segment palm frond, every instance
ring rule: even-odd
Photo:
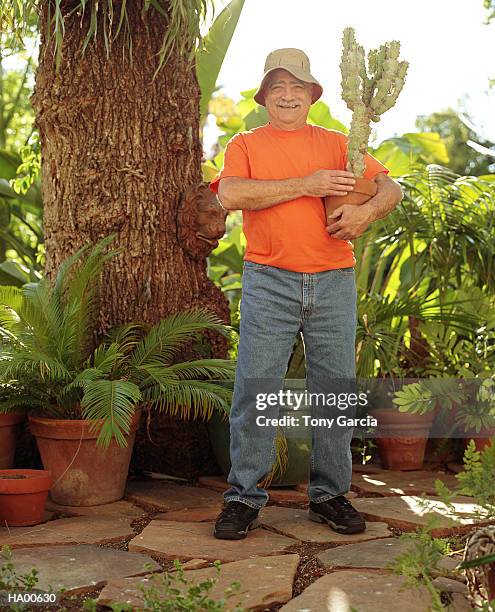
[[[197,309],[173,314],[153,326],[145,337],[135,348],[129,362],[131,367],[136,367],[158,358],[165,363],[170,362],[186,342],[192,340],[196,333],[207,330],[213,330],[229,338],[232,329],[223,323],[217,316],[205,309]]]
[[[172,373],[182,380],[194,378],[206,378],[211,380],[220,379],[226,379],[233,378],[236,368],[236,362],[225,359],[199,359],[201,360],[188,361],[171,365],[167,369]]]
[[[71,278],[67,282],[65,299],[67,303],[74,303],[80,306],[73,311],[68,323],[74,328],[74,341],[73,352],[80,355],[82,360],[86,358],[89,342],[89,331],[92,325],[92,321],[96,316],[97,299],[99,288],[99,278],[105,263],[118,254],[121,250],[111,250],[106,253],[104,252],[109,243],[114,240],[115,234],[98,242],[91,250],[88,255],[81,263],[80,267],[75,271],[71,268]]]
[[[110,342],[115,343],[119,345],[119,349],[124,355],[128,356],[140,342],[149,330],[151,326],[146,324],[138,323],[130,323],[130,324],[118,326],[108,331],[105,338]]]
[[[107,375],[118,370],[119,366],[123,360],[125,356],[120,347],[117,343],[112,343],[108,346],[103,344],[98,346],[93,353],[92,359],[94,368],[101,372],[102,374]]]
[[[85,385],[85,392],[81,403],[83,410],[83,418],[95,421],[92,426],[92,431],[99,430],[97,444],[107,448],[114,436],[118,446],[127,446],[125,435],[129,432],[132,417],[141,398],[141,394],[137,385],[128,381],[118,380],[95,380]]]
[[[194,380],[180,381],[162,380],[157,375],[154,379],[155,384],[150,384],[142,389],[143,403],[147,404],[161,412],[165,412],[172,416],[177,416],[182,419],[193,419],[210,420],[214,410],[229,411],[232,393],[229,388],[207,381]]]
[[[282,428],[278,427],[277,426],[274,443],[275,447],[275,460],[269,472],[260,483],[261,487],[265,488],[269,487],[277,476],[282,476],[286,471],[289,463],[288,448],[288,444]]]

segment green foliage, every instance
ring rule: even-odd
[[[41,150],[38,131],[34,131],[30,137],[27,144],[21,148],[19,152],[22,162],[18,167],[16,171],[16,177],[11,180],[11,185],[17,194],[25,195],[39,177],[41,168]]]
[[[441,612],[445,610],[441,600],[440,593],[435,587],[433,583],[434,574],[439,575],[446,573],[439,565],[444,555],[452,553],[447,539],[434,538],[429,534],[434,524],[433,520],[418,532],[404,534],[399,538],[408,542],[412,545],[407,550],[396,557],[391,567],[395,573],[405,577],[407,586],[414,588],[422,586],[426,587],[431,596],[431,610]]]
[[[357,355],[358,375],[448,376],[475,375],[494,369],[495,303],[493,230],[495,226],[495,193],[491,183],[479,177],[461,177],[440,166],[431,165],[417,170],[399,179],[406,196],[395,211],[385,219],[374,224],[355,244],[357,266],[358,308]]]
[[[441,163],[448,165],[449,169],[460,175],[473,175],[477,176],[488,174],[493,166],[493,160],[469,146],[468,141],[477,140],[481,145],[489,147],[492,143],[480,137],[468,126],[454,109],[448,107],[446,110],[425,116],[419,116],[416,120],[416,127],[430,136],[438,136],[444,145],[449,162],[438,160],[430,160],[436,163]]]
[[[0,567],[0,591],[30,591],[35,587],[38,582],[38,570],[34,568],[22,575],[18,575],[12,560],[12,553],[10,547],[6,546],[2,546],[0,553],[0,560],[4,559]],[[21,604],[13,604],[8,608],[13,612],[18,612],[28,609],[27,605]]]
[[[25,411],[48,417],[95,420],[93,428],[99,430],[98,443],[106,447],[114,436],[119,445],[126,445],[124,435],[128,432],[133,413],[142,406],[185,418],[208,419],[215,409],[226,410],[232,391],[211,381],[233,377],[235,367],[233,361],[218,359],[204,359],[176,362],[182,348],[206,330],[229,336],[231,331],[214,315],[204,310],[176,313],[152,326],[139,323],[131,323],[110,331],[100,345],[91,350],[93,323],[96,319],[99,278],[105,263],[117,254],[116,249],[105,252],[113,236],[99,242],[94,248],[84,247],[62,263],[52,287],[46,278],[36,284],[29,284],[20,289],[13,287],[0,287],[0,412]]]
[[[464,462],[463,470],[456,475],[459,484],[451,491],[442,481],[436,481],[436,493],[445,504],[450,505],[452,500],[457,496],[462,495],[473,497],[473,502],[482,508],[477,513],[477,517],[481,520],[491,520],[495,518],[495,443],[490,444],[482,451],[477,451],[474,441],[470,440],[464,454],[463,462]]]
[[[415,414],[425,414],[434,410],[437,406],[443,409],[450,410],[455,405],[460,403],[466,399],[461,385],[455,380],[438,378],[440,379],[430,379],[406,385],[401,389],[395,392],[394,396],[393,403],[398,406],[399,412],[407,412]]]
[[[244,612],[244,608],[239,605],[232,606],[231,599],[240,593],[241,585],[240,581],[234,581],[224,592],[224,596],[219,599],[211,597],[211,591],[220,578],[221,566],[219,561],[215,561],[214,565],[216,572],[216,577],[208,578],[198,583],[192,579],[186,578],[182,564],[176,559],[174,563],[174,571],[152,574],[149,578],[150,586],[141,585],[139,588],[142,594],[143,602],[140,609],[155,612],[221,612],[228,609],[234,612]],[[129,604],[116,602],[109,607],[114,612],[132,612],[135,608]],[[85,612],[96,612],[96,600],[86,600],[84,607]]]
[[[65,20],[75,15],[82,20],[85,16],[85,11],[89,12],[87,29],[83,42],[81,52],[83,56],[87,46],[98,36],[98,27],[102,29],[107,57],[109,57],[112,45],[121,32],[132,64],[132,35],[126,2],[116,3],[110,0],[106,4],[95,1],[79,0],[67,8],[61,0],[56,0],[49,4],[45,35],[47,46],[53,38],[55,54],[55,65],[58,73],[62,59],[62,48],[65,31]],[[155,76],[174,52],[187,61],[192,61],[197,47],[201,39],[200,30],[200,23],[205,16],[209,6],[214,8],[213,0],[171,0],[165,4],[158,0],[143,0],[141,12],[141,19],[162,19],[167,22],[159,54],[159,62]],[[40,6],[39,0],[28,0],[21,2],[14,0],[4,0],[0,5],[0,21],[19,39],[26,34],[29,23],[37,16]]]
[[[415,168],[429,164],[441,164],[448,166],[450,161],[448,152],[445,144],[439,134],[433,133],[428,133],[424,131],[417,133],[405,133],[398,137],[394,137],[385,140],[371,153],[388,168],[392,177],[400,177],[414,171]]]
[[[32,138],[23,151],[24,159],[16,153],[0,149],[0,285],[5,284],[20,286],[26,282],[39,280],[41,276],[41,262],[43,235],[41,224],[41,193],[39,181],[36,176],[40,161],[37,134],[33,134]],[[16,175],[19,167],[22,174]],[[24,192],[14,190],[26,188]]]
[[[208,110],[208,105],[215,88],[219,73],[244,6],[244,0],[232,0],[222,11],[216,19],[203,39],[202,48],[196,53],[196,71],[201,92],[200,107],[201,122],[205,121]]]

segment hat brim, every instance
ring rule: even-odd
[[[283,69],[287,71],[297,78],[304,82],[313,84],[314,85],[313,89],[312,104],[318,100],[322,95],[323,89],[319,82],[309,73],[297,66],[289,65],[279,65],[267,71],[264,75],[261,83],[257,91],[254,96],[254,100],[260,105],[265,106],[265,89],[269,75],[274,71],[278,69]]]

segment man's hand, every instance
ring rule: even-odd
[[[328,218],[336,221],[331,223],[326,228],[332,237],[344,240],[352,240],[357,238],[363,234],[373,220],[373,216],[368,205],[365,204],[361,205],[344,205],[335,210]]]
[[[329,170],[321,169],[302,179],[303,183],[303,188],[305,195],[319,197],[332,196],[345,196],[348,192],[353,190],[355,182],[353,173],[347,171],[337,170]]]

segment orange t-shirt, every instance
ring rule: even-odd
[[[318,197],[304,196],[257,211],[243,210],[243,230],[246,237],[247,245],[244,259],[293,271],[310,273],[353,266],[355,262],[352,242],[332,237],[327,231],[325,213],[322,199]],[[210,184],[211,190],[217,193],[219,181],[227,176],[263,180],[277,180],[307,176],[320,169],[345,170],[347,159],[347,136],[340,132],[308,124],[300,129],[292,131],[281,130],[269,124],[237,134],[229,141],[225,153],[223,169]],[[364,178],[371,179],[381,172],[389,173],[387,169],[368,153],[365,159],[366,168]]]

